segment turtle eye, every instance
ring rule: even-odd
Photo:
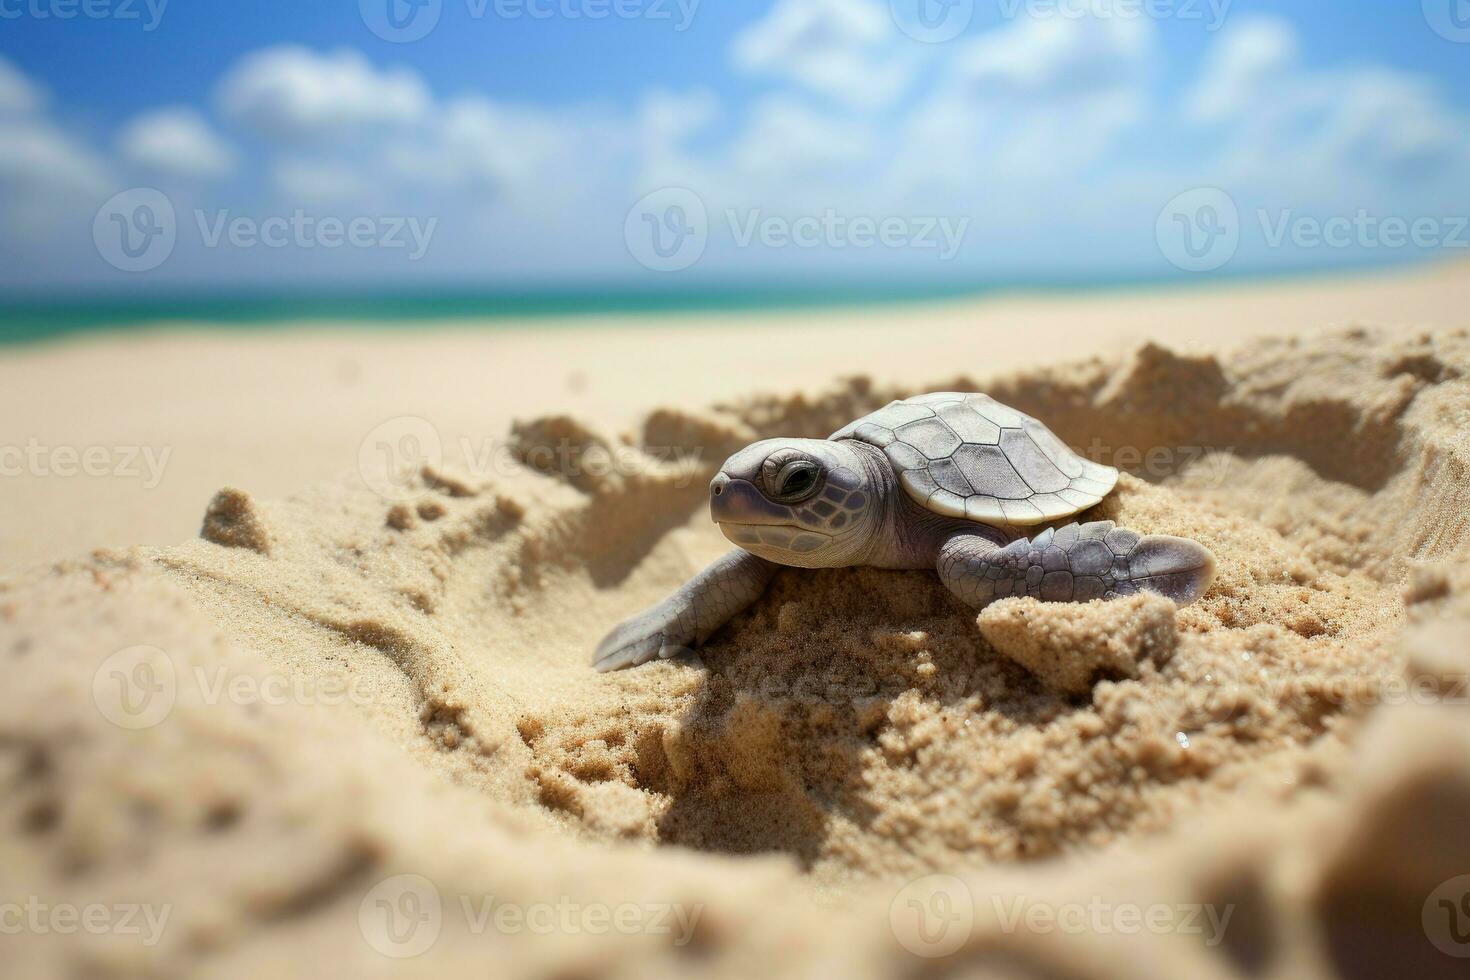
[[[808,460],[794,460],[783,466],[777,476],[778,498],[786,502],[796,502],[806,498],[815,490],[818,482],[819,470],[816,464]]]

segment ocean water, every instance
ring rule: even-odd
[[[626,315],[705,311],[749,311],[954,301],[1004,293],[1061,294],[1143,289],[1186,288],[1301,276],[1302,270],[1264,272],[1259,270],[1204,277],[1147,278],[1116,276],[1060,281],[1003,280],[913,284],[886,283],[702,285],[673,288],[592,288],[509,290],[438,288],[432,290],[387,292],[370,288],[284,291],[222,289],[126,296],[90,296],[0,299],[0,344],[25,343],[96,331],[213,327],[224,329],[266,329],[304,321],[391,329],[462,321],[474,326],[517,325],[529,320],[594,315]]]
[[[101,330],[209,325],[256,328],[306,321],[400,328],[407,324],[454,321],[514,321],[593,315],[827,307],[956,299],[995,292],[997,286],[969,283],[922,287],[858,285],[816,287],[722,286],[673,289],[579,289],[511,291],[451,290],[384,292],[369,290],[306,292],[238,292],[228,290],[146,296],[0,301],[0,343],[26,342]]]

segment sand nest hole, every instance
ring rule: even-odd
[[[1150,345],[1117,362],[1076,365],[994,382],[940,378],[934,389],[983,390],[1048,420],[1072,444],[1137,472],[1084,518],[1201,540],[1220,560],[1219,578],[1201,603],[1179,610],[1158,597],[1074,606],[1011,599],[975,618],[927,574],[858,569],[782,572],[768,593],[712,640],[694,664],[661,664],[606,680],[607,694],[574,698],[574,707],[532,714],[526,728],[540,800],[594,831],[732,853],[786,852],[818,876],[832,878],[1076,852],[1170,826],[1182,815],[1252,789],[1278,796],[1335,778],[1322,758],[1339,748],[1402,669],[1388,642],[1405,622],[1401,584],[1415,540],[1434,540],[1437,554],[1464,547],[1444,526],[1447,501],[1463,493],[1445,468],[1464,451],[1436,403],[1467,397],[1457,380],[1467,349],[1459,334],[1390,344],[1362,330],[1306,344],[1271,344],[1231,359],[1187,358]],[[826,434],[853,416],[901,395],[858,380],[819,399],[755,399],[681,426],[725,451],[754,436]],[[665,578],[638,594],[650,600],[678,582],[660,545],[646,559]],[[623,500],[619,521],[647,520],[634,501]]]

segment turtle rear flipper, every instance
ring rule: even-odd
[[[1212,582],[1216,573],[1215,558],[1209,550],[1193,540],[1167,535],[1149,535],[1140,539],[1129,558],[1132,573],[1127,580],[1115,584],[1114,591],[1122,595],[1145,591],[1155,592],[1173,600],[1180,605],[1186,605],[1199,599]]]
[[[935,566],[945,586],[976,610],[1000,598],[1028,596],[1045,601],[1083,601],[1114,598],[1152,590],[1182,605],[1198,600],[1215,576],[1215,560],[1210,551],[1192,540],[1163,535],[1142,536],[1106,521],[1049,529],[1033,539],[1019,539],[1001,547],[977,535],[955,535],[942,546]]]

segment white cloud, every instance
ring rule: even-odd
[[[35,120],[15,120],[0,123],[0,182],[10,184],[26,193],[58,194],[75,193],[95,194],[107,186],[105,166],[91,151],[47,122]]]
[[[818,93],[857,107],[882,107],[895,101],[907,88],[916,67],[912,46],[899,45],[886,5],[878,0],[779,0],[768,14],[736,37],[730,50],[736,67],[749,73],[793,80]]]
[[[480,96],[455,100],[435,112],[426,130],[394,141],[386,149],[388,167],[396,175],[433,186],[476,188],[501,190],[510,185],[524,185],[540,175],[549,164],[570,152],[578,137],[576,126],[543,111],[505,106]]]
[[[432,106],[428,90],[418,75],[405,69],[377,71],[360,53],[348,49],[322,54],[287,44],[251,53],[236,63],[218,84],[218,102],[224,114],[272,138],[306,141],[421,122]]]
[[[1007,97],[1040,100],[1069,99],[1136,84],[1152,70],[1157,54],[1156,30],[1151,22],[1134,18],[1085,16],[1081,17],[1024,19],[976,38],[957,58],[957,73],[974,95],[989,98]]]
[[[1184,100],[1185,116],[1194,122],[1207,123],[1236,117],[1270,97],[1271,85],[1296,63],[1299,48],[1297,36],[1291,24],[1282,18],[1271,16],[1254,16],[1236,21],[1221,37],[1207,56],[1199,78]]]
[[[0,116],[0,229],[9,241],[37,247],[67,239],[76,228],[86,227],[92,209],[117,187],[110,180],[105,163],[80,142],[43,120],[23,118],[8,120]]]
[[[218,101],[223,114],[290,148],[271,165],[276,189],[291,199],[345,199],[370,193],[379,200],[393,200],[396,192],[497,194],[547,181],[549,171],[563,165],[576,167],[595,123],[569,112],[507,105],[478,95],[438,103],[420,77],[406,70],[380,69],[355,50],[319,53],[290,45],[256,51],[242,58],[218,84]]]
[[[721,103],[711,91],[700,89],[679,93],[655,88],[645,93],[638,107],[636,125],[637,143],[632,150],[637,156],[636,185],[640,187],[676,186],[708,182],[694,156],[686,145],[707,129],[721,114]]]
[[[757,103],[752,109],[747,127],[733,148],[733,162],[741,174],[757,177],[797,178],[804,176],[830,177],[833,170],[870,154],[874,147],[874,137],[867,124],[818,112],[798,101],[784,96],[770,96]]]
[[[1445,103],[1428,80],[1412,74],[1381,68],[1366,68],[1338,74],[1306,87],[1299,101],[1308,123],[1293,154],[1309,165],[1377,173],[1405,181],[1441,169],[1470,162],[1470,120]]]
[[[135,118],[124,127],[118,138],[118,149],[124,160],[136,166],[174,176],[192,179],[207,179],[227,176],[235,167],[235,154],[213,131],[207,121],[195,110],[184,107],[168,107],[151,111]]]
[[[644,95],[639,108],[640,129],[649,144],[661,148],[676,145],[707,126],[717,118],[720,108],[718,99],[708,89],[699,89],[686,93],[677,93],[655,88]]]
[[[45,100],[43,92],[10,62],[0,55],[0,113],[31,113],[40,108]]]
[[[306,159],[289,157],[277,161],[271,168],[273,183],[290,201],[298,205],[305,205],[344,201],[362,201],[373,193],[373,184],[356,168],[341,161]]]
[[[6,235],[33,245],[59,236],[112,189],[106,162],[81,140],[55,125],[40,111],[46,101],[44,93],[4,58],[0,58],[0,223]]]
[[[1260,17],[1239,22],[1220,38],[1183,105],[1184,115],[1193,122],[1229,126],[1228,169],[1244,177],[1280,179],[1285,173],[1312,184],[1357,175],[1391,178],[1406,184],[1415,178],[1470,163],[1470,119],[1446,102],[1427,77],[1395,69],[1371,66],[1338,70],[1312,70],[1298,62],[1299,43],[1293,27],[1282,19]]]
[[[1107,153],[1127,129],[1144,119],[1149,108],[1148,86],[1159,64],[1157,29],[1147,20],[1092,16],[1024,19],[990,31],[957,48],[954,60],[934,91],[907,120],[897,166],[898,178],[906,187],[931,182],[971,185],[1001,181],[1028,184],[1077,172]]]

